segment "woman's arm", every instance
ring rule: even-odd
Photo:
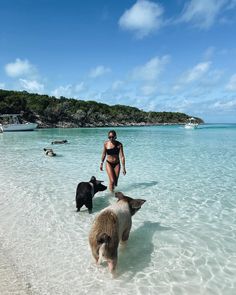
[[[101,171],[103,171],[103,165],[106,155],[106,146],[104,142],[104,144],[102,154],[100,168]]]
[[[125,175],[126,174],[125,163],[125,158],[124,153],[123,146],[121,143],[120,149],[120,153],[121,161],[123,169],[123,174]]]

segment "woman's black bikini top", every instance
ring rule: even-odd
[[[121,146],[118,147],[117,143],[114,148],[106,149],[107,155],[111,155],[111,156],[115,155],[119,155],[120,147]]]

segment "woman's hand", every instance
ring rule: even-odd
[[[126,170],[127,169],[123,168],[123,175],[126,175]]]
[[[101,163],[100,166],[100,171],[103,171],[103,163]]]

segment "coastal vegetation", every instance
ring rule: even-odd
[[[178,112],[147,112],[134,107],[123,105],[112,105],[112,106],[94,101],[86,101],[62,97],[58,98],[52,96],[35,94],[29,93],[25,91],[18,91],[0,90],[0,114],[21,114],[23,120],[38,123],[40,128],[63,127],[92,127],[138,125],[178,124],[184,124],[190,116],[186,114]],[[201,118],[196,118],[199,124],[203,122]]]

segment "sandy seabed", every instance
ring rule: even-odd
[[[23,277],[19,274],[18,274],[17,270],[5,253],[1,246],[0,247],[0,294],[5,295],[23,295],[28,294],[26,295],[34,294],[30,291],[31,286],[24,282]]]

